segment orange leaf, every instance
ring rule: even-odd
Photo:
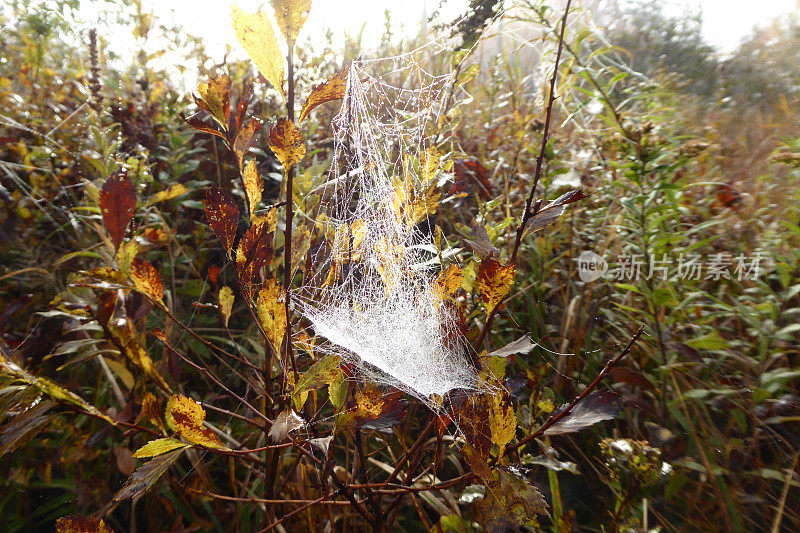
[[[232,195],[217,187],[211,187],[207,192],[205,202],[205,210],[210,226],[221,242],[228,253],[232,250],[235,238],[239,215],[239,209]]]
[[[124,171],[115,171],[105,182],[100,193],[99,201],[104,224],[115,249],[119,248],[124,236],[127,226],[133,217],[136,205],[136,195],[133,185]]]
[[[201,405],[188,397],[180,395],[173,395],[168,402],[165,415],[168,425],[190,442],[209,448],[223,449],[225,447],[213,431],[202,424],[207,414]]]
[[[286,173],[297,163],[302,160],[305,155],[306,151],[302,135],[293,122],[283,117],[278,119],[277,124],[269,130],[269,146],[281,162]]]
[[[302,122],[312,110],[321,105],[328,102],[343,99],[345,95],[348,74],[349,68],[335,74],[325,82],[315,87],[303,106],[298,123]]]
[[[477,278],[478,286],[482,300],[486,306],[487,315],[493,312],[497,305],[503,300],[510,290],[513,284],[516,272],[516,268],[514,264],[504,266],[492,257],[488,256],[482,260],[479,268]]]
[[[136,289],[153,300],[161,301],[163,297],[163,287],[157,270],[145,260],[139,258],[135,258],[132,263],[130,273],[135,285]]]
[[[55,525],[56,533],[113,533],[113,530],[105,524],[103,520],[98,518],[73,515],[62,517],[57,520]]]

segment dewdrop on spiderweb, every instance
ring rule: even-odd
[[[328,341],[314,347],[356,366],[367,379],[400,388],[430,404],[453,389],[478,389],[479,375],[467,357],[468,347],[460,336],[457,323],[432,280],[440,266],[431,234],[418,227],[434,211],[439,199],[436,182],[441,160],[426,133],[441,113],[451,76],[432,76],[418,62],[403,56],[398,58],[353,62],[349,68],[346,93],[340,111],[333,120],[334,144],[330,175],[322,187],[320,208],[313,221],[326,234],[326,245],[311,253],[315,271],[294,298],[302,314],[312,323],[315,333]]]

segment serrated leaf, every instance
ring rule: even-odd
[[[179,457],[184,449],[178,449],[153,458],[144,464],[133,473],[119,492],[113,498],[116,502],[141,495],[151,488],[155,483],[169,468]]]
[[[161,280],[157,270],[145,260],[140,258],[135,258],[131,264],[130,273],[132,279],[137,290],[143,294],[156,301],[160,302],[163,297],[163,288]]]
[[[302,160],[306,152],[303,136],[291,120],[281,117],[278,120],[275,126],[270,129],[268,143],[270,148],[280,160],[285,172],[288,172],[295,164]]]
[[[208,82],[200,82],[198,85],[198,91],[200,95],[200,100],[195,98],[196,103],[210,114],[219,123],[224,127],[227,125],[230,108],[230,98],[231,80],[227,74],[222,74],[219,76],[209,78]]]
[[[22,446],[46,427],[49,422],[56,416],[47,412],[54,406],[53,402],[47,401],[41,401],[35,405],[26,409],[12,418],[11,420],[0,428],[0,456],[10,453]]]
[[[244,168],[244,160],[249,150],[257,140],[256,134],[261,130],[261,123],[255,119],[251,119],[247,124],[240,128],[235,139],[233,148],[236,155],[240,170]]]
[[[287,319],[284,294],[277,279],[269,278],[264,284],[263,288],[259,291],[256,304],[257,317],[262,328],[266,334],[275,354],[280,354],[283,341],[287,325]]]
[[[490,426],[491,430],[492,442],[498,446],[501,450],[514,438],[516,432],[517,420],[510,397],[505,393],[499,392],[491,395],[489,404]]]
[[[503,300],[510,290],[513,284],[516,273],[516,266],[512,264],[505,266],[490,256],[485,258],[481,261],[477,276],[477,281],[481,299],[485,303],[487,315],[492,313],[498,304]]]
[[[325,103],[343,99],[345,95],[349,67],[331,76],[326,82],[315,87],[307,99],[301,111],[299,121],[297,122],[302,122],[310,113],[315,108]]]
[[[311,4],[311,0],[271,0],[277,23],[286,41],[289,48],[293,48],[297,37],[308,16]]]
[[[269,17],[265,12],[250,14],[243,11],[235,4],[233,4],[231,14],[232,24],[237,37],[250,58],[254,62],[261,73],[279,92],[285,100],[283,85],[284,67],[284,60]]]
[[[579,403],[563,418],[545,430],[544,435],[558,435],[580,431],[598,422],[615,418],[620,412],[617,394],[610,391],[598,391],[590,394]],[[567,403],[554,412],[551,416],[555,416],[566,407]]]
[[[267,220],[257,220],[250,227],[240,241],[236,253],[236,267],[241,287],[250,298],[260,284],[261,276],[261,269],[269,264],[273,257],[272,239],[274,234],[269,230],[270,226]]]
[[[239,216],[239,209],[232,195],[229,193],[217,187],[211,187],[207,192],[205,202],[205,210],[210,226],[219,239],[226,251],[230,254],[234,244]]]
[[[430,285],[430,289],[436,297],[436,301],[443,301],[452,297],[457,290],[461,287],[463,280],[463,272],[457,264],[453,263],[439,273]]]
[[[121,243],[128,225],[133,217],[136,205],[136,193],[133,185],[124,171],[115,171],[105,182],[100,193],[99,202],[104,225],[116,250]]]
[[[203,425],[207,413],[200,404],[186,396],[178,395],[173,395],[168,402],[165,413],[167,424],[183,437],[194,444],[200,445],[208,448],[225,449],[225,447],[213,431]]]
[[[219,308],[224,320],[225,327],[227,327],[232,311],[234,300],[234,295],[232,289],[226,285],[220,288],[218,295]]]
[[[146,458],[156,456],[176,449],[190,447],[185,442],[169,437],[154,440],[147,443],[136,451],[132,456],[136,458]]]
[[[242,177],[245,193],[247,197],[251,220],[256,216],[256,210],[262,197],[262,193],[263,183],[258,173],[255,160],[251,159],[246,165],[243,172]]]

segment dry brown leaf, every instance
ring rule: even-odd
[[[346,89],[349,67],[333,75],[325,82],[314,88],[302,108],[298,122],[302,122],[310,113],[314,109],[320,105],[332,101],[344,99]]]
[[[277,22],[289,48],[293,48],[297,37],[308,16],[311,4],[311,0],[271,0]]]
[[[486,307],[487,315],[493,312],[497,305],[503,300],[510,290],[513,284],[516,273],[516,268],[514,264],[504,266],[492,257],[490,255],[482,260],[478,271],[477,280],[481,298]]]
[[[254,62],[263,76],[276,88],[285,100],[285,95],[283,87],[284,65],[284,59],[281,52],[270,20],[266,12],[250,14],[243,11],[235,4],[233,4],[231,14],[232,24],[238,39],[249,56]]]
[[[303,137],[292,121],[282,117],[278,119],[275,126],[270,129],[269,134],[269,145],[272,150],[279,159],[286,173],[305,156],[306,150]]]
[[[173,395],[167,403],[165,417],[167,424],[188,441],[209,448],[224,449],[225,447],[213,431],[203,425],[206,415],[205,411],[199,403],[185,396],[179,395]]]

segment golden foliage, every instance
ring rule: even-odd
[[[189,446],[185,443],[176,439],[168,437],[169,438],[164,438],[156,439],[147,443],[136,451],[132,456],[136,458],[146,458],[158,455],[180,448],[185,448]]]
[[[249,207],[251,220],[255,217],[256,209],[262,197],[262,190],[263,184],[256,167],[256,160],[251,158],[245,166],[242,176],[245,193],[247,198],[247,202]]]
[[[327,102],[343,99],[345,95],[349,67],[333,75],[325,82],[315,87],[303,106],[298,122],[302,122],[310,113],[315,108]]]
[[[243,11],[234,3],[231,12],[232,25],[239,41],[249,56],[256,65],[261,73],[279,92],[284,99],[285,97],[283,85],[284,67],[284,59],[281,53],[270,19],[265,12],[250,14]]]
[[[289,48],[293,48],[297,37],[309,14],[311,4],[311,0],[271,0],[277,22]]]
[[[286,331],[287,323],[287,319],[284,294],[277,279],[270,278],[266,280],[262,289],[258,294],[256,305],[257,316],[262,329],[264,330],[273,349],[275,354],[280,354],[283,339]]]
[[[150,263],[143,259],[135,258],[131,264],[130,273],[132,279],[137,290],[149,298],[161,303],[163,296],[163,286],[158,272]]]
[[[225,447],[213,431],[203,425],[207,413],[200,404],[186,396],[178,395],[173,395],[167,403],[165,418],[168,425],[189,442],[209,448],[224,449]]]
[[[481,261],[477,276],[478,288],[480,292],[481,298],[486,307],[487,315],[493,312],[497,305],[503,300],[510,290],[513,284],[516,273],[516,266],[512,264],[504,266],[492,257],[490,256],[485,258]]]
[[[208,82],[200,82],[198,85],[198,91],[200,95],[200,100],[195,98],[196,104],[205,110],[220,124],[226,128],[229,112],[231,80],[225,73],[217,77],[211,77]]]
[[[297,163],[302,160],[306,152],[303,136],[292,121],[282,117],[278,119],[275,126],[270,129],[268,142],[269,146],[279,159],[286,173]]]
[[[232,290],[229,286],[224,286],[219,289],[218,298],[219,308],[224,320],[224,324],[227,328],[231,314],[234,301],[234,295]]]

